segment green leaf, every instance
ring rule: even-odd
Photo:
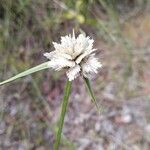
[[[90,82],[88,78],[83,77],[84,80],[87,88],[88,90],[88,92],[92,99],[92,101],[95,105],[99,113],[100,111],[100,109],[98,105],[95,97],[91,87]]]
[[[59,128],[57,133],[56,140],[54,146],[54,150],[59,150],[60,143],[61,139],[62,130],[63,128],[64,120],[68,104],[69,97],[71,90],[71,82],[67,80],[65,87],[64,96],[61,109],[61,114],[59,122]]]
[[[46,63],[43,63],[39,65],[29,69],[16,75],[16,76],[10,78],[2,82],[0,82],[0,86],[1,85],[8,83],[17,79],[28,75],[36,72],[41,70],[49,68],[48,66],[48,62],[44,62]]]

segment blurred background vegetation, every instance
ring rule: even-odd
[[[149,99],[149,95],[150,91],[149,86],[150,82],[148,69],[149,65],[150,39],[150,0],[61,0],[0,0],[0,79],[1,81],[17,73],[39,64],[45,61],[42,53],[53,50],[52,41],[59,41],[60,36],[70,33],[74,27],[76,33],[84,32],[96,40],[95,45],[98,49],[98,55],[104,66],[97,78],[93,80],[94,87],[98,101],[104,100],[105,110],[109,107],[105,104],[105,100],[123,101],[138,97]],[[54,139],[54,134],[57,128],[56,124],[58,117],[60,104],[62,96],[65,79],[64,73],[54,73],[50,71],[45,71],[30,76],[9,85],[1,87],[0,96],[0,148],[3,149],[50,149]],[[75,135],[68,129],[71,124],[66,127],[67,137],[72,137],[69,142],[64,135],[63,141],[64,149],[78,149],[84,145]],[[78,78],[72,95],[78,97],[77,100],[84,98],[86,94],[84,90],[79,91],[82,86],[82,82]],[[74,105],[72,99],[71,103],[72,109],[70,117],[74,116],[80,118],[76,113],[77,109]],[[97,149],[92,141],[93,145],[86,148],[88,149]],[[82,106],[92,107],[91,103],[86,103]],[[108,140],[102,142],[103,148],[105,149],[104,143],[109,143]],[[128,149],[122,142],[121,147]],[[104,115],[106,117],[110,112],[106,111]],[[77,106],[82,102],[77,101]],[[113,144],[118,144],[117,139]],[[121,104],[121,110],[125,106]],[[83,135],[87,131],[82,131]],[[91,124],[90,129],[94,128]],[[113,109],[117,111],[118,107]],[[99,120],[99,115],[96,119]],[[86,97],[87,101],[90,99]],[[90,112],[89,110],[85,112]],[[70,120],[65,122],[70,122]]]
[[[54,0],[45,0],[41,1],[37,0],[0,0],[0,46],[1,52],[5,59],[9,56],[7,56],[11,51],[11,56],[18,55],[13,57],[28,55],[31,56],[42,51],[52,48],[52,41],[58,40],[60,36],[72,31],[72,28],[74,28],[78,31],[84,30],[86,32],[94,36],[98,36],[103,39],[111,41],[115,43],[122,42],[124,43],[127,49],[129,49],[128,42],[122,34],[120,25],[124,24],[125,22],[134,17],[135,18],[145,10],[149,4],[149,0],[114,0],[110,1],[98,0],[82,0],[72,1],[66,0],[62,1]],[[20,60],[22,62],[25,58]],[[21,68],[24,67],[20,64]],[[26,59],[30,58],[27,56]],[[22,54],[27,53],[29,54]]]

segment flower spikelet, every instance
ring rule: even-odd
[[[95,75],[98,71],[98,69],[102,67],[102,65],[95,56],[95,51],[97,50],[93,48],[93,42],[95,41],[88,36],[87,37],[83,34],[79,34],[77,38],[76,39],[75,35],[73,31],[73,35],[68,35],[61,37],[61,42],[59,43],[53,42],[53,43],[55,50],[51,52],[47,53],[44,53],[44,56],[48,58],[50,60],[48,64],[50,68],[52,68],[56,70],[67,69],[66,74],[69,79],[69,81],[72,81],[73,80],[80,75],[84,75],[83,76],[88,78],[89,77],[95,73]]]

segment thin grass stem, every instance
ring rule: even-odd
[[[59,150],[59,146],[60,144],[62,131],[64,122],[64,120],[67,108],[69,97],[71,89],[71,82],[67,80],[65,87],[64,97],[63,100],[61,110],[61,114],[58,126],[59,127],[58,130],[56,137],[56,140],[54,146],[54,150]]]

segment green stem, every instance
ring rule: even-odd
[[[68,102],[69,97],[71,89],[71,82],[69,81],[67,81],[65,86],[65,90],[64,94],[65,92],[64,96],[61,110],[61,114],[59,122],[59,128],[57,133],[56,140],[54,146],[54,150],[59,150],[59,147],[61,139],[61,135],[64,122],[64,120],[67,108]]]

